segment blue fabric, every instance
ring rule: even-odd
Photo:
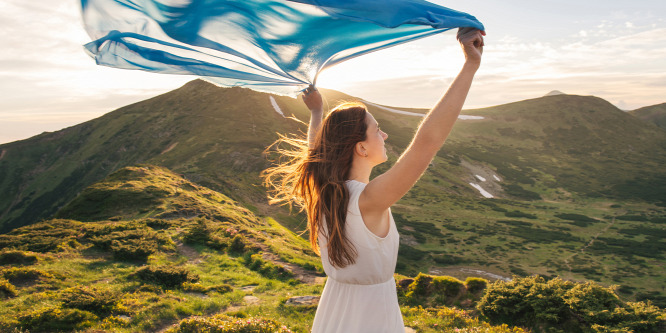
[[[316,80],[317,74],[325,68],[366,53],[460,27],[485,28],[473,16],[420,0],[138,0],[81,0],[85,28],[93,40],[84,47],[99,65],[172,74],[192,74],[207,77],[214,82],[226,86],[244,86],[257,90],[293,96]]]

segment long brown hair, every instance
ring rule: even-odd
[[[365,121],[367,110],[363,103],[347,102],[338,106],[326,115],[318,132],[311,150],[306,139],[281,135],[277,141],[267,148],[267,152],[274,146],[279,154],[278,164],[263,171],[264,183],[269,189],[269,203],[295,204],[307,212],[310,244],[319,255],[318,236],[320,232],[328,239],[328,254],[331,264],[337,267],[344,267],[355,262],[357,254],[356,250],[345,234],[349,193],[345,185],[351,168],[355,145],[359,142],[366,140],[367,125]],[[278,147],[282,142],[291,145],[291,150]],[[322,216],[326,222],[324,227]]]

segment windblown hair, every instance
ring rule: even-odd
[[[279,155],[277,165],[263,171],[264,183],[269,189],[269,202],[288,204],[291,208],[294,204],[307,212],[310,243],[314,251],[319,254],[318,237],[320,231],[328,240],[327,251],[331,264],[337,267],[344,267],[354,263],[357,255],[356,250],[345,234],[349,193],[345,185],[351,168],[355,145],[359,142],[366,140],[366,107],[360,103],[343,103],[326,115],[316,135],[312,149],[310,149],[307,139],[280,135],[279,139],[267,148],[267,152],[274,146]],[[283,149],[278,146],[283,143],[290,145],[292,149]]]

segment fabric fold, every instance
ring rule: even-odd
[[[183,74],[198,75],[222,86],[245,86],[255,90],[294,96],[307,86],[316,82],[317,73],[340,62],[371,52],[459,27],[485,28],[473,16],[421,0],[361,0],[351,1],[329,0],[81,0],[84,26],[93,41],[85,45],[86,52],[100,65],[170,74]]]

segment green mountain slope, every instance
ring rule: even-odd
[[[410,275],[420,272],[445,273],[463,278],[469,275],[498,276],[540,274],[623,285],[626,298],[664,300],[662,262],[666,255],[664,232],[666,188],[666,132],[621,111],[602,99],[586,96],[556,95],[463,112],[484,119],[458,120],[453,133],[420,181],[393,209],[403,238],[397,272]],[[269,205],[258,173],[270,164],[262,151],[282,133],[306,131],[305,125],[283,117],[274,109],[271,97],[283,112],[307,121],[308,113],[300,100],[277,97],[240,88],[222,88],[197,80],[169,93],[116,110],[100,118],[67,129],[0,146],[0,226],[6,231],[50,217],[90,185],[122,167],[143,163],[165,166],[192,182],[227,195],[258,215],[271,216],[292,230],[304,230],[306,217]],[[389,162],[376,168],[375,175],[389,168],[408,144],[422,118],[395,113],[371,104],[369,108],[389,136],[387,143]],[[331,108],[341,100],[355,99],[336,91],[322,90]],[[495,196],[484,200],[471,183]],[[114,218],[100,208],[95,218]],[[149,197],[139,197],[137,202],[153,203]],[[77,199],[72,204],[84,207],[88,204]],[[404,109],[417,113],[425,110]]]
[[[662,103],[657,105],[649,106],[637,109],[629,112],[631,114],[637,117],[642,120],[650,122],[656,125],[662,129],[666,130],[666,103]]]
[[[0,236],[0,326],[1,332],[160,332],[175,333],[198,332],[309,332],[322,288],[321,264],[304,240],[269,217],[259,217],[227,196],[191,182],[165,168],[145,164],[122,168],[82,191],[80,195],[57,213],[57,218],[18,228]],[[533,277],[489,284],[487,280],[472,277],[463,281],[451,277],[420,274],[413,279],[396,274],[396,286],[405,324],[419,332],[430,333],[448,331],[498,333],[525,333],[524,327],[572,332],[615,331],[659,332],[665,323],[663,310],[648,304],[623,302],[612,290],[593,283],[577,283]],[[479,314],[493,322],[485,322]]]
[[[63,331],[164,332],[220,331],[223,326],[226,332],[309,332],[316,308],[316,301],[322,290],[321,264],[307,242],[269,217],[260,218],[225,195],[190,182],[165,168],[147,165],[123,168],[89,187],[58,213],[58,218],[19,228],[0,236],[0,331],[59,332]],[[422,332],[435,332],[456,327],[503,333],[520,333],[524,330],[494,326],[471,317],[463,311],[444,307],[442,303],[464,298],[470,308],[479,298],[487,282],[476,278],[473,291],[456,279],[456,290],[445,295],[436,290],[414,297],[402,295],[403,301],[433,307],[426,311],[416,305],[403,305],[406,323]],[[312,303],[298,304],[298,298],[288,301],[293,296],[303,296]],[[430,282],[419,281],[424,291]],[[414,280],[406,279],[405,289]]]

